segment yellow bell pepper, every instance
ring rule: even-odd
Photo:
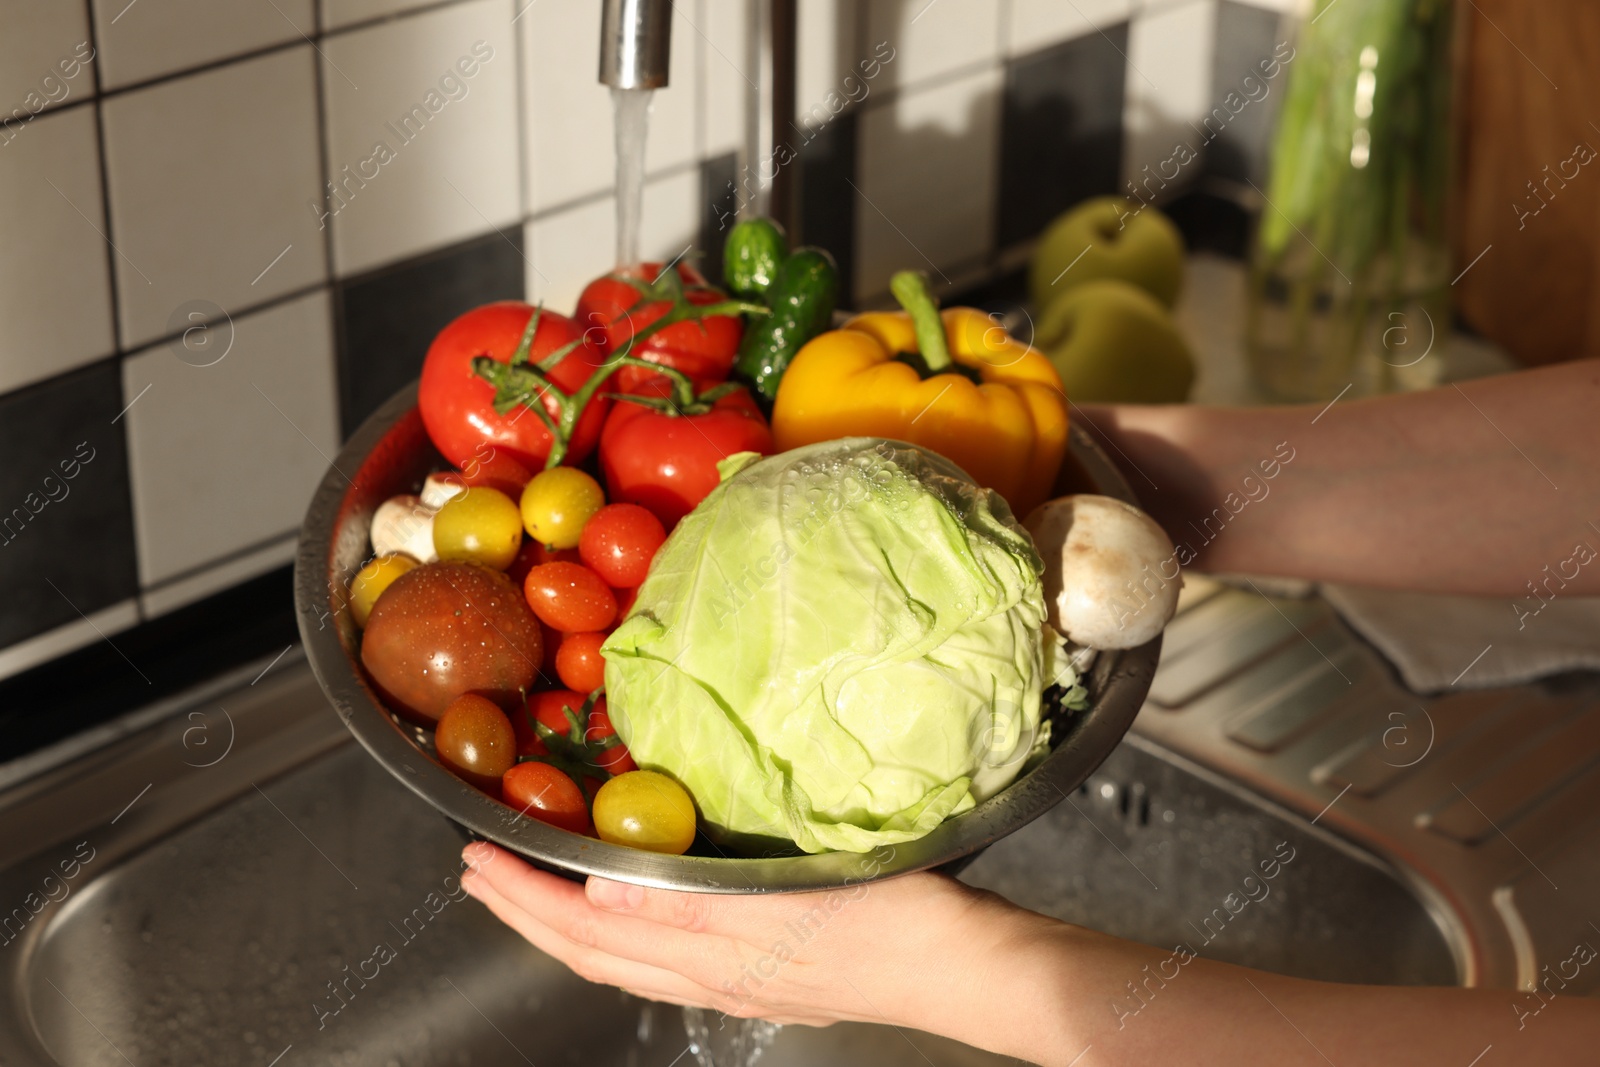
[[[1068,423],[1067,400],[1057,373],[1045,355],[1010,336],[980,310],[957,307],[939,311],[919,273],[900,272],[890,286],[906,311],[862,313],[839,329],[816,336],[798,352],[781,379],[772,416],[775,444],[781,450],[848,436],[882,437],[910,442],[939,453],[959,465],[979,483],[1003,495],[1019,519],[1049,497],[1066,450]],[[972,375],[946,369],[953,363]]]

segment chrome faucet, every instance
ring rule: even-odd
[[[603,0],[599,81],[613,89],[648,90],[662,88],[668,85],[672,7],[670,0]]]

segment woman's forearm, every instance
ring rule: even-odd
[[[1179,1062],[1189,1065],[1294,1064],[1403,1064],[1409,1067],[1469,1067],[1492,1045],[1495,1051],[1481,1063],[1538,1063],[1552,1067],[1592,1063],[1600,1036],[1600,1003],[1551,989],[1538,995],[1494,990],[1360,986],[1299,980],[1206,960],[1184,951],[1156,949],[1065,925],[1055,933],[1062,967],[1055,977],[1064,1010],[1074,1019],[1074,1037],[1063,1047],[1036,1045],[1016,1053],[1052,1067],[1064,1067],[1088,1049],[1079,1066]],[[1590,951],[1587,964],[1572,961],[1577,968],[1600,966]]]
[[[1147,509],[1168,529],[1183,561],[1218,572],[1245,572],[1427,591],[1518,596],[1556,576],[1569,596],[1600,592],[1600,360],[1588,360],[1414,393],[1317,405],[1238,409],[1179,406],[1084,406],[1079,421],[1109,444]]]

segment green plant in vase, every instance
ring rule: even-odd
[[[1449,259],[1445,228],[1452,156],[1453,0],[1317,0],[1300,33],[1271,157],[1271,172],[1252,253],[1245,339],[1253,371],[1266,391],[1284,399],[1329,399],[1350,385],[1362,392],[1390,390],[1401,380],[1422,382],[1424,352],[1438,353],[1449,331]]]

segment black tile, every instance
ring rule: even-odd
[[[20,756],[71,734],[166,698],[254,660],[270,659],[298,639],[293,602],[291,568],[283,567],[114,636],[115,648],[101,641],[0,682],[0,762]]]
[[[1221,195],[1210,187],[1221,183],[1207,180],[1161,207],[1178,227],[1190,252],[1208,252],[1237,259],[1245,258],[1256,218],[1233,196]]]
[[[1265,186],[1270,138],[1293,65],[1294,50],[1277,13],[1232,0],[1222,0],[1218,13],[1211,99],[1213,107],[1200,123],[1207,173]]]
[[[1086,197],[1118,191],[1123,145],[1122,122],[1129,28],[1124,22],[1017,59],[1007,66],[1002,107],[998,235],[1001,248],[1032,238],[1059,213]]]
[[[426,351],[434,336],[454,318],[480,304],[503,299],[524,299],[524,262],[521,227],[506,227],[504,235],[495,232],[429,256],[336,285],[341,426],[346,438],[393,393],[418,377]]]
[[[696,250],[699,254],[697,265],[712,284],[720,286],[722,282],[722,248],[728,231],[738,219],[739,200],[736,186],[737,154],[729,153],[702,161],[700,168],[701,198],[701,216]]]
[[[794,243],[819,246],[829,251],[837,261],[839,272],[838,293],[853,294],[855,218],[859,195],[850,183],[859,184],[856,174],[858,155],[857,145],[858,111],[851,109],[819,128],[800,133],[793,130],[789,143],[795,147],[798,157],[799,230]]]
[[[0,398],[0,587],[5,593],[5,608],[0,613],[0,647],[18,642],[127,599],[138,591],[126,447],[122,423],[116,420],[124,405],[119,364],[106,360]]]

